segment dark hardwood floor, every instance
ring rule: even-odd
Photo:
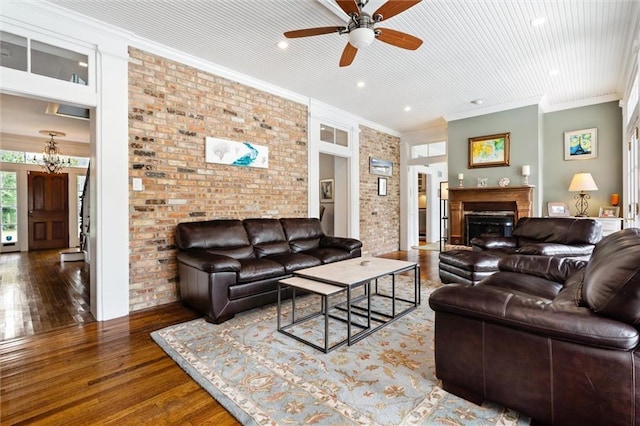
[[[163,352],[150,338],[149,332],[174,324],[197,318],[198,314],[178,302],[134,313],[123,318],[101,322],[81,321],[74,325],[47,331],[39,326],[31,328],[38,331],[33,335],[0,341],[0,424],[79,424],[110,424],[127,425],[131,424],[237,425],[237,421]],[[422,279],[437,279],[438,251],[414,250],[406,252],[395,252],[382,257],[417,261],[421,266]],[[2,260],[2,281],[8,280],[4,263],[13,263],[13,274],[27,276],[34,282],[47,280],[47,270],[38,266],[30,259],[25,260],[33,269],[20,264],[19,258],[9,257]],[[66,276],[66,268],[74,268],[70,263],[59,267],[62,274]],[[58,324],[53,317],[45,322]]]
[[[60,249],[0,254],[0,341],[35,334],[74,324],[96,321],[90,312],[89,289],[89,266],[82,262],[60,262]]]

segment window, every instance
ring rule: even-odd
[[[23,37],[1,31],[0,32],[0,48],[2,52],[0,56],[0,66],[18,70],[21,71],[28,71],[27,39]]]
[[[424,158],[441,156],[446,155],[446,142],[442,141],[442,142],[429,143],[420,145],[412,146],[411,149],[411,158]]]
[[[16,151],[0,150],[0,162],[4,163],[27,164],[39,164],[39,162],[42,158],[43,154],[39,153]],[[62,155],[61,157],[64,162],[70,162],[68,167],[79,168],[88,168],[89,164],[89,158],[83,157],[66,156]]]
[[[640,73],[637,73],[629,95],[626,107],[626,115],[627,113],[626,121],[628,125],[633,115],[633,113],[638,103],[640,95],[639,78]]]
[[[349,147],[348,134],[346,131],[339,129],[323,124],[321,124],[320,129],[320,137],[321,141],[347,147],[348,145]]]
[[[89,79],[89,59],[88,55],[80,53],[35,40],[2,31],[0,35],[0,46],[2,53],[0,57],[0,66],[66,81],[82,85],[88,85]]]
[[[0,174],[0,187],[1,199],[0,204],[2,209],[1,214],[0,241],[4,244],[18,243],[17,226],[17,173],[10,171],[2,171]]]

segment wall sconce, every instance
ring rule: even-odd
[[[590,195],[586,194],[585,191],[594,191],[599,190],[590,172],[589,173],[581,172],[574,175],[572,180],[568,189],[569,192],[580,192],[573,197],[577,200],[575,205],[577,209],[577,213],[576,216],[581,217],[587,216],[588,203],[587,200],[590,199]]]
[[[523,165],[522,168],[523,183],[524,185],[528,185],[529,183],[530,170],[530,166],[528,165]]]

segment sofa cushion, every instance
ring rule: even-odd
[[[234,259],[241,259],[250,258],[254,257],[254,248],[250,245],[246,245],[248,246],[237,247],[221,248],[209,249],[205,251],[210,254],[226,256],[230,257]]]
[[[290,253],[286,254],[279,254],[267,257],[267,258],[283,265],[287,274],[291,274],[295,271],[302,269],[321,265],[321,260],[313,256],[301,253]]]
[[[590,261],[585,270],[582,288],[584,302],[592,309],[600,314],[626,322],[636,324],[640,323],[640,228],[629,228],[609,235],[596,245]]]
[[[567,244],[551,243],[543,242],[545,243],[526,243],[514,251],[519,254],[553,256],[588,256],[591,254],[594,247],[592,244],[577,244],[571,245]]]
[[[350,253],[345,251],[341,249],[329,248],[318,248],[309,250],[304,253],[317,258],[324,264],[345,260],[351,258]]]
[[[260,258],[271,255],[289,253],[289,245],[287,241],[281,224],[278,219],[245,219],[243,223],[247,232],[249,240],[254,247],[256,257]]]
[[[176,230],[176,245],[180,250],[195,249],[228,248],[244,247],[250,246],[249,239],[241,221],[239,220],[219,219],[215,220],[182,223],[178,224]]]
[[[237,283],[243,283],[281,276],[285,274],[285,270],[283,265],[272,260],[264,259],[246,259],[240,260],[241,268],[237,275]]]
[[[524,217],[519,219],[512,235],[519,238],[519,245],[524,245],[520,239],[541,241],[553,243],[570,244],[595,244],[601,239],[602,233],[602,225],[597,221],[593,219],[559,218],[546,218]]]
[[[305,251],[319,247],[320,239],[324,236],[319,219],[313,218],[284,218],[279,220],[281,223],[292,252],[296,253]]]

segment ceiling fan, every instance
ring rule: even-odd
[[[343,51],[339,65],[343,67],[351,64],[356,56],[357,50],[370,45],[375,38],[381,41],[404,49],[415,50],[422,44],[422,40],[406,33],[386,28],[375,28],[376,24],[399,14],[422,1],[423,0],[389,0],[381,6],[371,15],[362,10],[370,0],[336,0],[337,5],[351,18],[347,26],[337,26],[313,28],[290,31],[283,33],[288,38],[295,38],[327,34],[336,32],[340,34],[349,34],[349,40]]]

